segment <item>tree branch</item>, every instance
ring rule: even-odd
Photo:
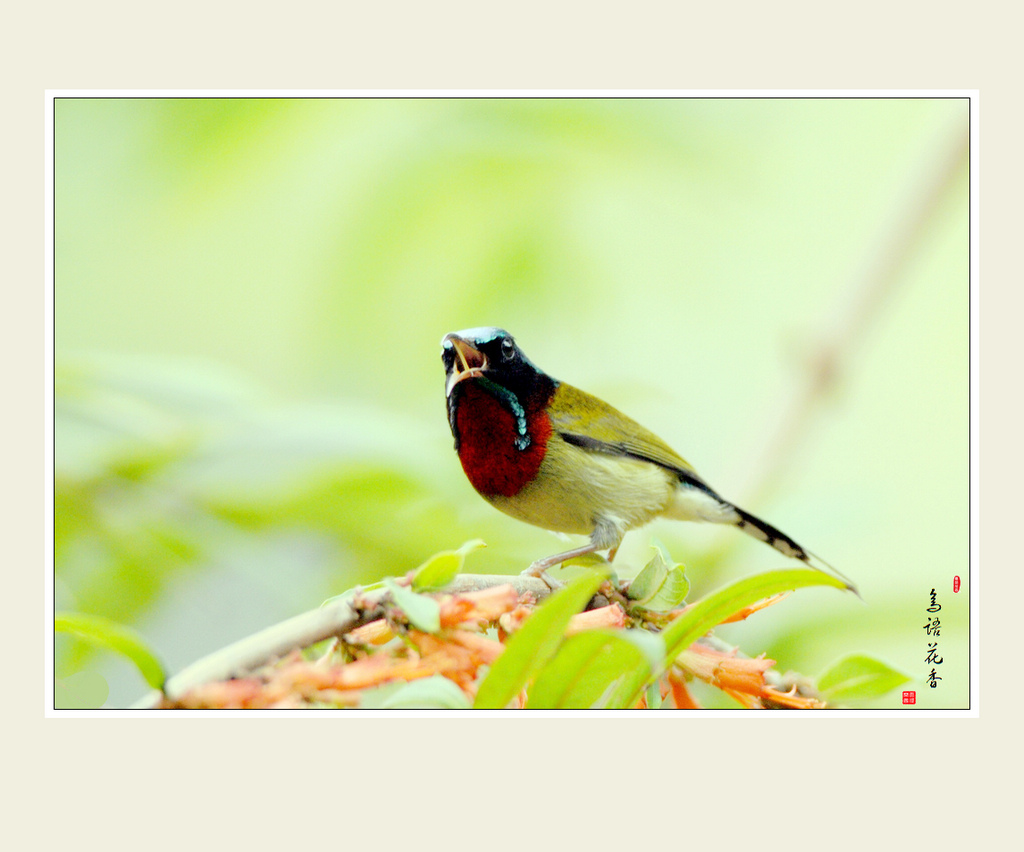
[[[134,704],[131,709],[154,709],[165,696],[174,698],[201,684],[224,680],[242,675],[290,652],[333,637],[339,637],[380,616],[373,610],[388,594],[387,589],[379,589],[330,603],[277,624],[219,650],[189,666],[167,681],[164,693],[153,691]],[[550,589],[541,579],[519,575],[485,575],[461,574],[442,590],[447,594],[460,594],[510,584],[519,595],[529,593],[540,599],[550,594]]]

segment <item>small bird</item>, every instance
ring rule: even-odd
[[[447,414],[460,462],[470,483],[483,498],[507,515],[549,530],[590,536],[586,545],[538,560],[522,573],[536,576],[569,559],[605,549],[613,559],[625,533],[658,517],[733,525],[784,554],[820,571],[830,567],[781,531],[722,498],[664,441],[604,401],[545,374],[524,355],[509,332],[491,326],[448,333],[442,340],[442,360],[446,375]]]

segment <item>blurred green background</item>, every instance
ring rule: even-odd
[[[806,590],[718,635],[812,677],[847,653],[870,653],[912,677],[919,708],[968,705],[968,318],[969,228],[966,160],[936,200],[922,194],[969,124],[966,99],[61,99],[55,105],[55,606],[114,618],[143,632],[173,671],[228,643],[308,608],[354,585],[405,572],[436,552],[480,536],[490,546],[469,559],[468,571],[512,572],[564,546],[551,534],[502,516],[473,493],[453,452],[445,414],[439,340],[448,331],[479,325],[503,325],[541,368],[620,407],[669,442],[721,493],[775,524],[857,581],[866,603],[828,589]],[[753,571],[789,566],[776,553],[735,531],[660,521],[628,536],[616,564],[624,577],[642,567],[653,534],[687,565],[694,597]],[[131,665],[60,635],[56,643],[56,676],[99,671],[111,686],[107,707],[125,706],[146,691]],[[792,447],[780,456],[775,439],[823,344],[837,341],[842,361],[835,385],[808,410]],[[940,686],[926,688],[926,606],[933,586],[942,606]],[[841,336],[890,253],[903,260],[852,342]],[[901,223],[917,218],[922,226],[901,240]],[[711,706],[736,706],[715,692],[704,693]],[[900,706],[899,691],[869,706]]]

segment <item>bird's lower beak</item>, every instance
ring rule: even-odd
[[[442,347],[446,350],[450,349],[454,351],[454,360],[449,370],[446,382],[446,396],[450,397],[453,390],[457,384],[466,379],[483,376],[488,366],[487,357],[465,340],[453,334],[447,334],[442,341]]]

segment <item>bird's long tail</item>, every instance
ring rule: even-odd
[[[739,519],[734,523],[747,534],[767,544],[788,557],[800,560],[815,570],[830,574],[842,580],[849,590],[860,596],[856,587],[851,580],[828,563],[806,550],[795,541],[776,528],[742,509],[731,504]]]
[[[681,469],[676,471],[683,487],[677,489],[674,501],[666,514],[677,519],[735,525],[749,535],[769,545],[787,557],[799,560],[814,569],[841,579],[848,589],[860,597],[858,590],[851,580],[824,560],[811,553],[778,529],[721,497],[693,472]]]

